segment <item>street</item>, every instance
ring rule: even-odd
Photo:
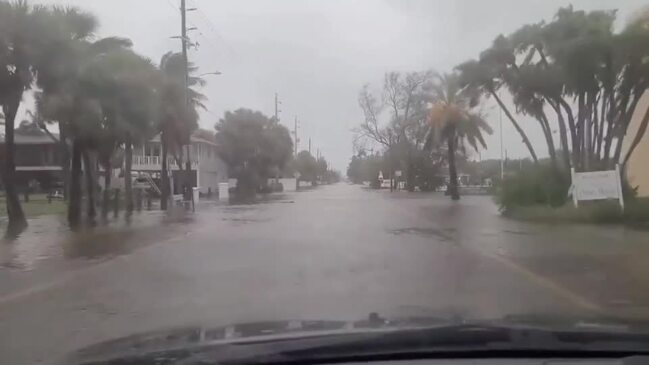
[[[285,319],[360,319],[375,311],[387,316],[413,313],[470,318],[497,318],[510,314],[551,313],[579,316],[597,313],[625,316],[643,316],[649,306],[649,276],[642,264],[649,251],[646,233],[614,226],[529,224],[503,219],[489,196],[465,196],[457,203],[440,194],[375,191],[343,183],[302,192],[281,194],[255,205],[224,206],[205,204],[193,217],[177,222],[164,221],[162,214],[151,214],[140,234],[102,232],[102,236],[81,235],[72,243],[55,239],[29,232],[15,243],[4,243],[0,273],[0,362],[14,364],[52,361],[74,349],[108,339],[166,327],[209,323],[215,325],[262,320]],[[43,245],[43,251],[37,254],[23,252],[35,245]]]

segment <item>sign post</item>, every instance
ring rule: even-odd
[[[574,206],[578,207],[579,200],[594,200],[617,199],[623,211],[624,209],[624,204],[621,180],[620,166],[616,165],[615,170],[587,172],[576,173],[573,167],[571,171],[572,184],[571,189]]]
[[[615,170],[617,177],[616,179],[618,188],[618,195],[619,203],[621,207],[621,208],[623,212],[625,207],[624,204],[623,193],[622,188],[622,184],[621,182],[622,178],[621,174],[620,165],[616,164]]]

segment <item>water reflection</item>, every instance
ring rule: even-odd
[[[44,216],[32,219],[28,228],[16,238],[0,240],[0,268],[16,270],[31,270],[41,261],[53,258],[80,259],[92,260],[101,259],[127,254],[140,247],[154,242],[177,227],[192,223],[194,219],[193,215],[183,211],[174,210],[168,212],[154,211],[146,211],[134,214],[127,219],[119,218],[106,221],[99,225],[91,225],[75,231],[70,231],[64,216]]]

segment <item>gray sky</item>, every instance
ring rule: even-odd
[[[308,137],[312,139],[312,152],[319,148],[334,167],[344,172],[352,152],[352,130],[363,118],[357,103],[357,94],[363,84],[372,82],[378,89],[385,71],[412,71],[428,69],[445,72],[466,59],[476,57],[499,33],[508,33],[527,23],[550,20],[558,8],[572,3],[576,9],[618,9],[620,23],[645,3],[641,0],[590,0],[574,1],[546,0],[462,0],[413,1],[365,0],[187,0],[188,6],[200,9],[188,13],[188,25],[199,29],[191,33],[192,39],[200,43],[199,49],[189,51],[190,59],[200,67],[200,72],[222,71],[222,76],[207,76],[208,84],[202,91],[208,96],[208,110],[202,114],[200,125],[210,130],[225,111],[243,107],[260,110],[270,116],[274,109],[274,92],[278,93],[282,102],[280,120],[291,128],[296,114],[300,121],[301,148],[306,148]],[[131,38],[137,51],[157,62],[166,51],[180,49],[179,41],[169,38],[180,33],[178,0],[48,0],[32,2],[75,5],[94,13],[100,21],[99,36],[116,35]],[[507,121],[503,120],[504,143],[510,157],[526,156],[526,150]],[[533,122],[523,120],[540,155],[546,154],[540,130]],[[481,154],[483,158],[500,156],[499,133],[487,139],[489,148]],[[498,112],[488,102],[489,122],[497,130]]]

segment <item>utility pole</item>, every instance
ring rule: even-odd
[[[275,92],[275,98],[274,103],[275,109],[274,114],[276,123],[277,122],[279,122],[279,112],[282,111],[278,109],[278,105],[281,104],[281,101],[279,101],[277,92],[276,94]]]
[[[309,138],[309,142],[308,147],[309,154],[311,154],[311,138]]]
[[[499,120],[500,140],[500,172],[501,184],[504,179],[504,170],[503,149],[503,140],[502,119],[502,108],[499,108]]]
[[[189,78],[188,59],[187,50],[188,42],[186,22],[186,0],[181,0],[181,5],[180,9],[181,15],[181,34],[182,54],[184,66],[184,94],[186,106],[189,107]],[[193,211],[195,208],[195,201],[194,203],[192,180],[190,175],[191,171],[191,136],[189,134],[186,149],[186,155],[187,153],[186,162],[185,174],[186,194],[185,199],[187,200],[191,199],[192,209]]]
[[[294,128],[293,132],[294,136],[294,155],[297,159],[298,149],[299,140],[298,135],[298,120],[296,115],[295,117],[294,124]]]

